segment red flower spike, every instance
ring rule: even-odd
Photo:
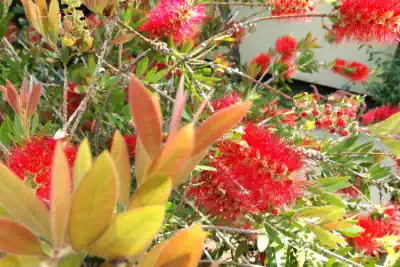
[[[398,22],[400,18],[400,4],[398,0],[340,0],[338,10],[339,10],[338,19],[332,29],[332,33],[337,43],[346,40],[353,41],[366,42],[375,41],[389,43],[399,42],[400,25]]]
[[[271,62],[271,57],[269,54],[265,53],[258,53],[255,58],[251,61],[251,65],[256,65],[258,69],[260,69],[259,73],[255,76],[261,75],[265,72],[266,72]]]
[[[123,135],[124,138],[127,146],[129,155],[130,157],[134,157],[135,155],[135,151],[137,139],[137,136],[133,134],[131,135]]]
[[[387,205],[383,213],[384,217],[376,218],[371,214],[368,216],[361,216],[357,224],[366,230],[358,236],[350,239],[354,245],[357,251],[362,252],[369,255],[375,255],[383,251],[382,244],[378,242],[378,239],[387,236],[396,235],[400,235],[400,230],[399,226],[400,222],[400,212],[399,208],[393,205]]]
[[[355,82],[363,82],[367,80],[369,75],[370,71],[369,67],[361,63],[353,61],[353,62],[346,61],[342,59],[336,59],[334,65],[331,70],[336,73],[346,78]]]
[[[213,100],[211,104],[215,112],[221,109],[226,108],[240,101],[242,96],[241,95],[241,94],[237,92],[233,92],[228,94],[227,94],[220,98]]]
[[[399,112],[400,110],[400,106],[395,106],[385,105],[371,110],[363,115],[363,117],[361,121],[362,124],[366,125],[385,120],[391,116]]]
[[[19,147],[17,146],[11,149],[8,159],[7,165],[21,180],[26,181],[26,183],[34,188],[39,199],[49,207],[50,203],[49,195],[51,187],[51,168],[56,146],[56,140],[51,138],[41,137],[34,137],[24,145]],[[72,167],[76,156],[77,150],[74,146],[65,143],[64,147],[64,151],[71,169]]]
[[[176,42],[195,40],[200,31],[202,25],[205,19],[206,13],[205,14],[206,8],[202,5],[192,6],[189,0],[161,0],[152,10],[148,16],[148,21],[143,24],[139,29],[154,38],[166,37],[168,38],[172,36]]]
[[[217,171],[203,171],[199,176],[194,178],[194,187],[190,189],[189,196],[195,199],[196,203],[212,216],[236,222],[246,214],[257,214],[263,212],[267,212],[272,208],[283,208],[297,199],[303,192],[304,180],[296,178],[295,172],[303,167],[303,162],[300,155],[282,142],[280,138],[269,131],[249,123],[246,127],[240,144],[229,140],[218,144],[218,156],[210,160],[210,166],[214,167]]]
[[[297,48],[297,41],[293,36],[287,35],[282,37],[281,37],[277,40],[275,44],[275,48],[276,52],[277,52],[284,55],[292,55],[296,52]]]
[[[271,14],[274,16],[295,15],[299,15],[306,14],[310,12],[314,11],[314,7],[315,1],[313,0],[272,0],[272,9]],[[298,20],[306,22],[310,21],[309,19],[305,18],[299,18]]]

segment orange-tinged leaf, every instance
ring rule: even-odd
[[[129,155],[125,140],[121,134],[117,130],[114,136],[113,141],[111,149],[111,156],[114,162],[118,174],[119,182],[119,201],[122,205],[126,206],[129,201],[131,178],[130,168]]]
[[[0,260],[0,267],[22,267],[19,261],[17,256],[11,255],[6,255],[8,256],[1,257]]]
[[[152,162],[149,156],[146,151],[142,142],[138,137],[137,140],[135,150],[135,168],[137,183],[139,185],[143,184],[145,182],[147,173],[150,166]]]
[[[81,182],[76,190],[72,200],[69,227],[69,234],[70,242],[75,251],[79,251],[83,250],[97,239],[103,232],[111,221],[117,201],[118,193],[118,186],[117,173],[111,157],[108,152],[103,152],[97,159],[85,177]]]
[[[196,155],[190,157],[180,169],[180,170],[179,174],[175,177],[175,182],[178,184],[184,183],[187,179],[187,177],[191,174],[194,169],[200,162],[206,154],[207,154],[208,150],[204,150],[206,151],[201,152]]]
[[[130,200],[128,205],[127,210],[131,210],[137,208],[152,205],[165,205],[170,195],[172,188],[172,182],[170,178],[166,176],[161,176],[147,181],[138,188],[133,195]]]
[[[42,88],[41,84],[38,84],[33,87],[30,90],[28,94],[26,111],[28,119],[29,117],[30,119],[36,110],[40,100],[41,92]]]
[[[80,144],[79,148],[73,168],[73,180],[74,178],[73,184],[75,189],[78,187],[81,181],[90,169],[92,165],[92,154],[91,152],[89,143],[87,139],[86,139]]]
[[[21,85],[20,92],[20,101],[21,107],[25,108],[27,103],[28,87],[28,80],[26,79],[24,79]]]
[[[195,148],[193,154],[194,156],[206,149],[235,125],[244,117],[249,110],[252,104],[252,101],[244,101],[244,102],[230,106],[215,113],[210,117],[202,124],[199,127],[196,131],[195,136]]]
[[[132,40],[135,36],[135,34],[131,34],[127,33],[129,34],[122,34],[118,35],[115,39],[112,40],[112,44],[117,45],[126,43]]]
[[[7,101],[12,108],[17,114],[21,116],[22,115],[21,104],[20,106],[19,96],[17,91],[12,83],[7,80],[6,83],[6,95]]]
[[[145,258],[140,263],[138,267],[196,267],[201,257],[203,250],[203,245],[207,234],[202,230],[201,226],[194,226],[177,232],[173,237],[157,246],[147,254]],[[183,244],[191,244],[189,245],[181,245]],[[157,261],[153,260],[157,257]]]
[[[160,153],[154,161],[149,170],[148,176],[150,180],[152,176],[165,175],[171,178],[175,187],[179,184],[175,181],[175,177],[179,174],[181,167],[190,157],[193,151],[194,145],[194,128],[193,124],[188,124],[179,130],[175,133],[169,136],[167,141],[165,145]]]
[[[157,205],[159,206],[148,206],[121,213],[115,216],[109,226],[100,238],[88,248],[88,252],[109,259],[126,257],[130,256],[134,257],[142,253],[151,243],[154,237],[158,232],[162,224],[165,211],[165,206]]]
[[[10,170],[2,164],[0,166],[0,203],[15,220],[28,228],[35,234],[40,236],[45,239],[50,240],[51,235],[50,232],[50,218],[49,213],[43,203],[35,196],[33,191]]]
[[[28,229],[21,225],[12,221],[12,220],[4,218],[0,218],[0,250],[5,252],[9,254],[24,255],[31,255],[29,256],[38,255],[45,255],[42,251],[40,242]]]
[[[153,158],[157,155],[161,148],[162,132],[162,127],[160,115],[160,108],[157,104],[157,102],[152,95],[135,76],[132,76],[129,83],[129,99],[133,118],[138,135],[143,144],[145,149],[150,157]]]
[[[56,146],[53,162],[52,168],[52,172],[51,195],[50,193],[51,203],[50,211],[51,219],[51,227],[53,244],[53,248],[57,249],[58,248],[63,245],[66,232],[69,214],[70,210],[71,194],[71,189],[72,189],[69,165],[62,146],[62,142],[58,142]]]

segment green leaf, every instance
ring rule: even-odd
[[[400,134],[400,113],[396,113],[387,119],[378,123],[372,125],[368,127],[369,131],[374,134],[378,136],[395,135],[396,135]]]
[[[317,194],[324,200],[333,205],[340,207],[345,208],[346,206],[343,202],[340,196],[340,195],[332,193],[325,192],[315,187],[309,186],[308,189],[308,191],[313,192],[311,193]]]
[[[268,247],[269,242],[269,238],[268,235],[261,235],[261,234],[257,236],[257,248],[260,253],[264,252]]]
[[[147,57],[142,58],[137,64],[136,67],[136,72],[135,72],[137,77],[141,77],[145,72],[147,68],[149,62],[149,58]]]
[[[74,254],[68,255],[62,258],[60,263],[59,266],[60,267],[80,267],[82,263],[86,256],[86,254],[82,253],[78,254]]]
[[[347,245],[346,241],[335,235],[327,231],[316,225],[311,224],[307,224],[308,228],[313,232],[318,239],[321,244],[331,249],[335,249],[338,248],[338,244],[343,246]]]
[[[365,229],[357,225],[354,225],[350,228],[343,229],[338,231],[345,236],[350,237],[350,238],[359,236],[360,234],[361,233],[365,231]]]
[[[348,182],[351,177],[352,176],[345,176],[343,177],[333,177],[321,178],[316,181],[317,184],[321,185],[322,188],[321,189],[326,192],[336,192],[341,189],[351,186],[350,182],[349,184]]]

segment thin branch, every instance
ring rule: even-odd
[[[200,4],[203,5],[224,5],[241,6],[259,7],[265,7],[270,8],[271,6],[271,4],[265,3],[253,3],[235,2],[204,2]]]
[[[203,229],[219,230],[227,232],[235,233],[240,234],[253,235],[257,235],[262,233],[260,231],[244,229],[229,227],[220,226],[216,226],[202,225]]]
[[[220,265],[236,266],[239,267],[264,267],[263,265],[247,264],[234,262],[228,261],[218,261],[217,263]],[[212,264],[214,263],[209,260],[201,260],[200,263],[207,263]]]
[[[62,119],[64,124],[67,123],[68,117],[68,77],[68,71],[67,66],[68,65],[64,64],[63,74],[64,74],[63,94],[62,101]]]

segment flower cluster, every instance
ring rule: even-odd
[[[249,123],[244,129],[244,134],[239,142],[227,140],[218,144],[216,156],[210,158],[210,165],[216,171],[204,171],[192,180],[195,186],[191,188],[189,195],[194,198],[198,206],[202,208],[211,215],[222,219],[237,222],[246,214],[257,214],[269,211],[274,208],[282,208],[294,201],[302,194],[305,181],[296,176],[296,171],[303,167],[303,162],[300,154],[285,144],[280,138],[269,131]]]
[[[279,62],[284,65],[284,69],[283,72],[284,78],[290,78],[294,76],[294,75],[297,71],[295,63],[296,59],[297,43],[297,41],[293,36],[287,35],[276,40],[275,47],[276,52],[280,54]]]
[[[272,0],[272,15],[276,16],[289,15],[297,14],[300,15],[308,13],[314,11],[314,7],[315,1],[313,0]]]
[[[202,5],[192,6],[191,1],[185,0],[160,0],[156,7],[152,9],[148,16],[148,21],[139,28],[142,31],[154,38],[166,37],[168,38],[173,37],[175,41],[180,42],[190,40],[194,40],[198,34],[205,19],[205,7]]]
[[[295,110],[302,123],[307,124],[313,123],[317,129],[328,129],[331,134],[338,134],[342,136],[347,136],[351,133],[357,133],[360,128],[356,119],[358,106],[359,106],[358,99],[350,97],[346,97],[338,101],[333,101],[332,103],[320,104],[317,100],[315,95],[305,95],[305,96],[295,101]]]
[[[336,59],[332,68],[332,71],[346,78],[355,82],[362,82],[366,81],[369,75],[370,71],[369,67],[361,63],[355,61],[351,61],[351,62],[341,59]]]
[[[69,82],[68,84],[67,99],[67,112],[68,116],[71,116],[75,111],[78,107],[80,103],[84,97],[84,94],[80,94],[75,91],[77,87],[77,84],[73,82]]]
[[[130,157],[134,157],[135,155],[135,151],[137,140],[137,136],[134,134],[130,134],[132,135],[123,135],[125,141],[127,146],[128,152]]]
[[[56,140],[51,138],[41,137],[33,137],[25,144],[21,146],[16,146],[10,150],[10,154],[8,158],[7,165],[17,176],[35,190],[37,196],[42,202],[48,206],[50,205],[51,173],[51,168],[56,146]],[[71,168],[73,166],[77,151],[75,147],[69,144],[64,143],[64,151]]]
[[[250,65],[256,67],[256,72],[253,76],[257,77],[261,75],[267,71],[269,66],[271,62],[271,55],[266,53],[258,53],[255,57],[251,62]]]
[[[399,19],[400,21],[400,2],[397,0],[340,0],[338,10],[339,10],[338,19],[332,29],[332,33],[336,42],[340,42],[343,40],[353,40],[363,42],[377,41],[382,42],[397,42],[399,38],[400,28]]]
[[[371,110],[363,115],[361,122],[362,124],[366,125],[385,120],[391,116],[399,112],[400,112],[400,106],[398,106],[384,105]]]
[[[400,235],[400,212],[399,208],[393,205],[388,205],[384,210],[383,214],[371,214],[367,216],[361,216],[357,224],[365,230],[358,236],[350,239],[357,250],[364,253],[371,255],[377,254],[382,251],[384,246],[381,239],[388,236],[396,235]]]

